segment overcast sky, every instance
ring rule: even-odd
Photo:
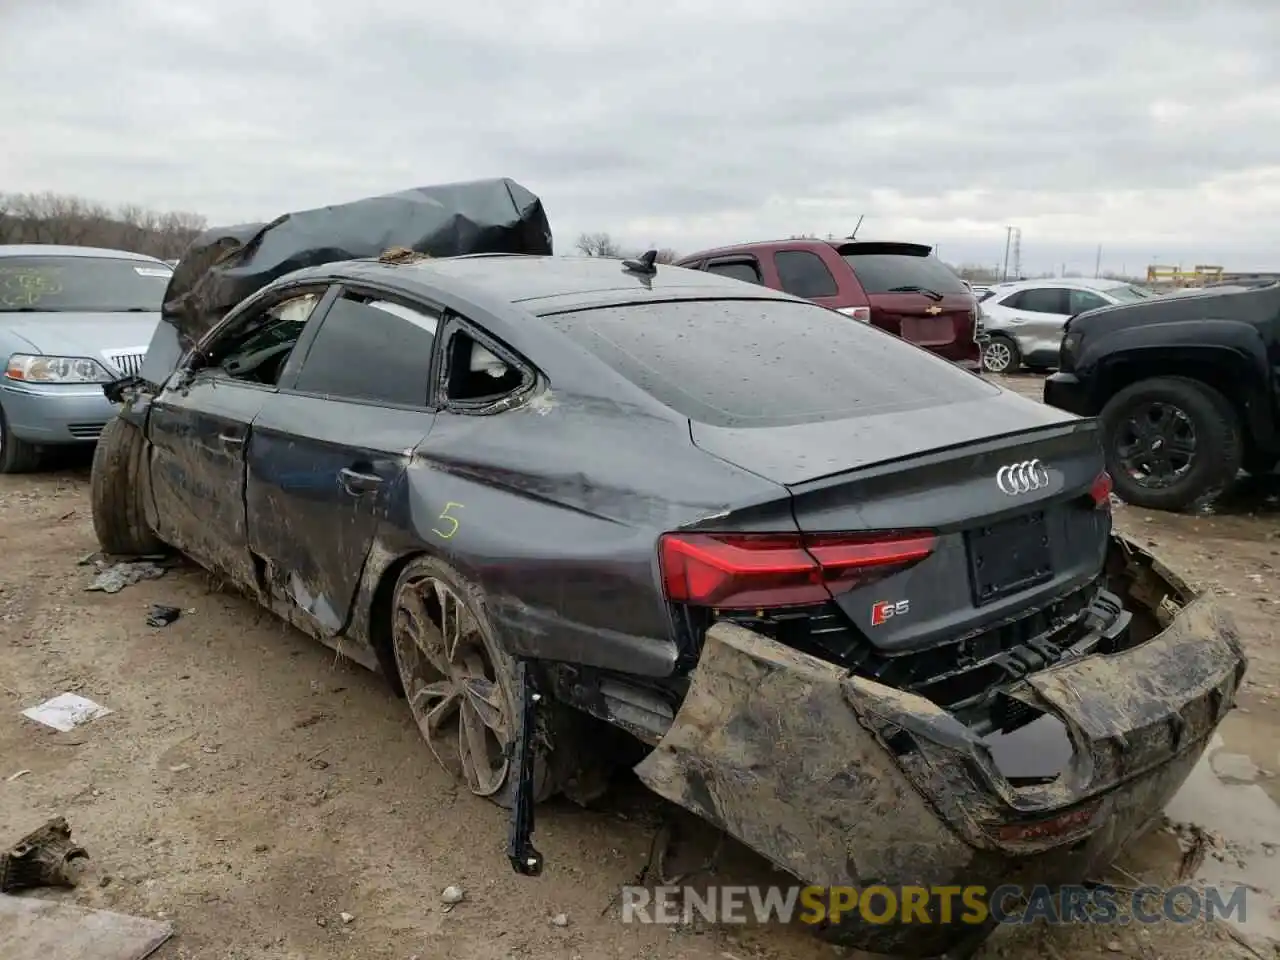
[[[1021,227],[1024,268],[1093,270],[1096,246],[1102,243],[1104,268],[1142,271],[1147,263],[1219,263],[1230,269],[1280,269],[1280,0],[1125,0],[917,2],[913,0],[543,0],[433,0],[0,0],[0,190],[72,192],[99,200],[198,211],[218,223],[267,219],[284,212],[435,182],[509,175],[544,198],[560,252],[568,252],[580,231],[607,231],[626,244],[673,246],[684,253],[715,244],[807,233],[844,235],[865,214],[861,237],[937,243],[943,259],[995,264],[1003,254],[1006,224]]]

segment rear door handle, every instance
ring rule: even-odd
[[[365,473],[349,468],[343,468],[339,472],[340,481],[344,490],[350,495],[357,496],[374,490],[383,483],[383,478],[375,474]]]

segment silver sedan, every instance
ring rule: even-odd
[[[102,384],[137,372],[157,324],[172,269],[160,260],[135,253],[95,248],[51,245],[0,245],[0,387],[0,474],[37,470],[45,447],[93,443],[116,410],[103,394]]]

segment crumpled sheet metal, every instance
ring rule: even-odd
[[[1111,861],[1126,841],[1152,821],[1186,778],[1233,699],[1245,665],[1233,624],[1213,603],[1171,577],[1162,590],[1186,605],[1168,628],[1135,648],[1107,657],[1088,657],[1041,672],[1028,685],[1027,696],[1065,715],[1088,755],[1103,750],[1091,737],[1132,736],[1136,752],[1161,746],[1157,764],[1108,771],[1097,815],[1071,836],[1009,843],[993,838],[989,825],[1056,813],[1093,797],[1031,790],[1028,804],[1013,804],[973,746],[975,738],[947,713],[929,702],[858,677],[736,625],[719,622],[709,631],[687,696],[662,742],[635,769],[647,787],[709,821],[807,884],[868,886],[1077,882]],[[866,951],[914,956],[939,955],[965,932],[938,924],[860,924],[852,918],[822,935]],[[1149,574],[1159,563],[1131,543],[1116,536],[1112,552]],[[915,748],[904,753],[887,745],[892,733],[906,730]],[[1171,750],[1167,739],[1173,714],[1183,717],[1180,742]],[[1134,685],[1134,671],[1156,674]],[[1168,657],[1179,665],[1171,675]]]

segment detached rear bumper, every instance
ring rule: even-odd
[[[709,633],[686,700],[659,746],[635,769],[646,786],[718,826],[809,885],[939,886],[1080,882],[1113,859],[1127,840],[1147,826],[1181,785],[1234,701],[1246,664],[1233,623],[1208,598],[1198,597],[1143,550],[1115,535],[1111,550],[1112,587],[1135,613],[1133,629],[1151,637],[1113,655],[1094,654],[1048,668],[1009,692],[1042,717],[1024,729],[1043,724],[1065,749],[1057,774],[1033,783],[1018,779],[993,744],[929,702],[867,680],[734,625],[718,623]],[[871,952],[920,957],[937,955],[971,930],[941,924],[868,924],[848,916],[824,935]]]

